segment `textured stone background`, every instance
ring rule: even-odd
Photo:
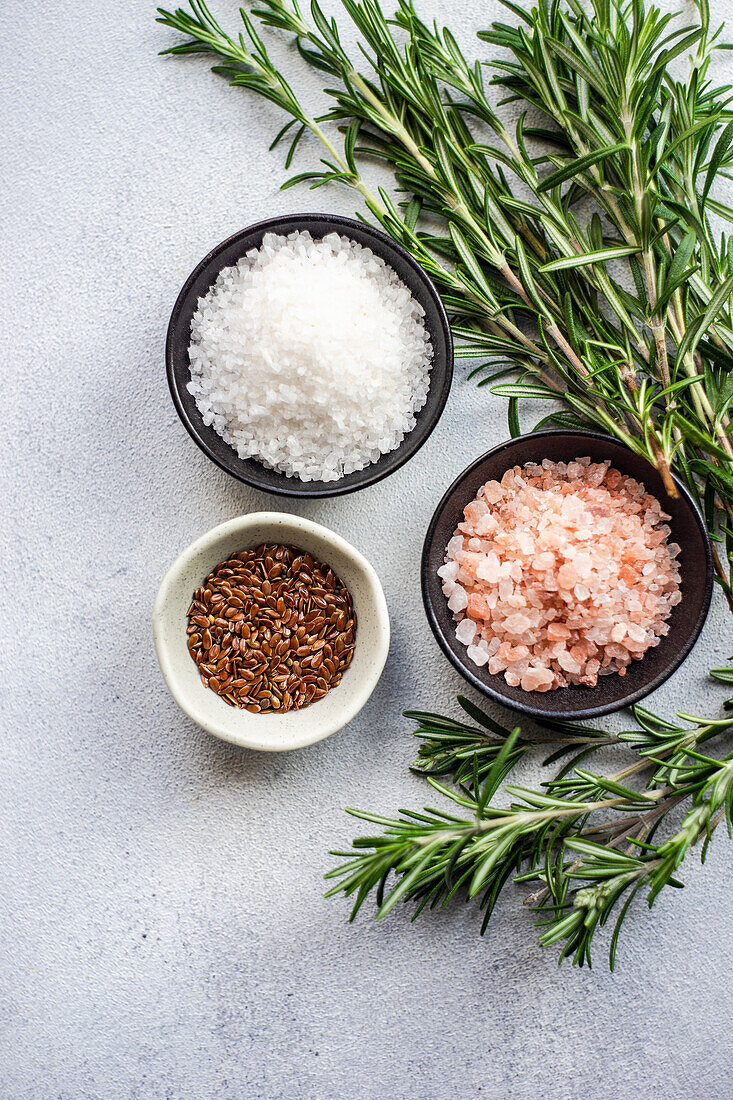
[[[425,798],[425,787],[405,769],[414,749],[404,706],[447,708],[463,684],[438,651],[422,614],[417,561],[425,525],[444,488],[474,456],[506,436],[503,402],[475,389],[461,364],[443,421],[421,453],[387,483],[333,502],[291,505],[248,490],[216,470],[191,442],[174,413],[163,374],[163,341],[169,311],[185,275],[211,246],[241,226],[278,211],[321,208],[352,214],[354,199],[340,190],[278,192],[282,161],[265,150],[280,120],[268,105],[231,91],[196,62],[158,59],[154,51],[171,40],[146,2],[3,0],[1,81],[6,109],[2,198],[2,554],[6,581],[0,650],[4,681],[2,775],[0,1094],[4,1100],[287,1098],[296,1100],[621,1097],[710,1098],[729,1095],[731,991],[730,846],[721,834],[703,870],[693,859],[683,873],[688,888],[662,896],[652,916],[639,904],[628,923],[615,976],[606,971],[602,942],[593,972],[557,968],[555,954],[538,949],[531,917],[511,890],[483,941],[470,908],[425,917],[412,927],[402,911],[377,928],[367,916],[349,926],[343,901],[322,899],[328,847],[344,845],[358,828],[342,814],[348,804],[387,812]],[[249,510],[273,506],[297,511],[338,530],[369,556],[383,580],[393,620],[393,647],[381,685],[352,727],[314,748],[282,757],[244,753],[207,737],[178,712],[160,677],[151,643],[150,612],[158,580],[180,549],[215,523]],[[704,635],[684,669],[656,695],[656,707],[715,708],[724,693],[705,682],[705,670],[731,649],[730,623],[718,599]],[[496,0],[487,0],[480,12],[424,0],[423,12],[446,18],[470,46],[469,32],[500,13]]]

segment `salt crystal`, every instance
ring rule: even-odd
[[[459,564],[455,561],[448,562],[437,570],[438,575],[444,580],[455,580],[459,570]]]
[[[488,653],[481,647],[474,645],[468,645],[467,654],[470,660],[476,665],[481,667],[489,661]]]
[[[468,604],[468,596],[465,589],[460,585],[456,584],[448,602],[448,606],[451,611],[456,612],[464,610]]]
[[[522,689],[526,691],[541,690],[545,690],[550,687],[553,679],[552,673],[548,669],[536,668],[529,668],[522,677],[521,682]]]
[[[497,520],[489,513],[481,516],[476,524],[476,530],[478,535],[482,536],[492,534],[497,528]]]
[[[646,639],[646,632],[643,627],[634,623],[630,623],[627,630],[627,634],[630,639],[635,642],[644,642]]]
[[[465,645],[472,643],[476,634],[476,624],[471,618],[464,618],[458,625],[456,632],[456,637],[458,641]]]
[[[556,560],[555,555],[550,552],[544,552],[535,556],[533,563],[536,570],[549,570],[553,568]]]
[[[484,497],[489,504],[494,504],[503,499],[504,495],[504,491],[501,485],[496,481],[489,481],[483,488]]]
[[[484,556],[481,563],[477,566],[476,575],[477,579],[493,584],[498,582],[499,578],[499,560],[497,555],[492,550]]]
[[[580,578],[573,562],[568,562],[561,566],[557,574],[557,579],[558,583],[563,589],[570,590]]]
[[[513,582],[510,579],[506,578],[499,581],[499,590],[498,594],[501,601],[506,601],[512,594],[514,590]]]
[[[531,622],[526,615],[519,612],[506,619],[505,624],[506,630],[513,634],[517,635],[521,634],[530,627]]]
[[[469,504],[465,510],[465,516],[468,521],[475,525],[480,518],[488,513],[489,507],[484,499],[477,499]]]
[[[575,674],[579,674],[583,665],[573,660],[567,650],[561,650],[557,656],[557,662],[564,671]]]

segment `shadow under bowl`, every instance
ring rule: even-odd
[[[358,221],[333,215],[303,213],[272,218],[240,231],[218,245],[198,264],[186,281],[176,301],[169,323],[166,345],[166,367],[169,386],[176,409],[189,434],[209,458],[225,471],[242,482],[269,493],[300,498],[336,496],[349,493],[375,483],[397,470],[417,452],[430,435],[442,414],[450,389],[453,371],[453,347],[449,323],[439,295],[425,272],[403,247],[379,230]],[[424,322],[434,350],[426,405],[416,414],[416,426],[397,447],[366,467],[331,482],[316,481],[305,482],[267,467],[255,459],[241,459],[233,448],[210,426],[206,425],[193,397],[187,390],[190,374],[189,347],[192,318],[200,298],[205,296],[223,268],[233,265],[249,251],[260,246],[266,233],[286,235],[295,231],[308,231],[315,240],[334,232],[349,238],[370,249],[393,269],[425,311]]]
[[[518,437],[498,446],[474,461],[452,484],[440,502],[429,525],[424,544],[421,571],[423,599],[428,619],[439,644],[450,661],[479,692],[514,710],[544,722],[586,720],[614,712],[643,699],[665,681],[682,663],[696,642],[709,610],[713,587],[713,565],[709,539],[702,518],[688,490],[675,478],[679,497],[670,497],[656,468],[611,437],[594,432],[551,430]],[[527,692],[507,684],[502,674],[490,675],[487,665],[479,668],[467,657],[467,649],[455,637],[456,626],[436,570],[444,564],[446,547],[463,515],[463,510],[487,480],[500,480],[508,468],[545,459],[568,462],[586,455],[594,461],[610,460],[615,468],[641,482],[658,499],[664,511],[670,515],[671,541],[680,544],[681,602],[671,610],[669,633],[640,660],[631,663],[624,678],[614,674],[599,679],[596,688],[576,684],[545,693]]]

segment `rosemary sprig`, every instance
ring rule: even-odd
[[[159,21],[186,36],[167,53],[203,53],[228,80],[276,103],[289,118],[272,145],[290,137],[286,167],[309,132],[326,152],[320,163],[286,183],[341,183],[357,191],[378,223],[413,254],[437,283],[453,322],[459,356],[482,360],[472,374],[508,400],[509,431],[518,434],[520,403],[550,399],[557,404],[538,425],[599,426],[654,463],[674,493],[669,471],[675,470],[698,498],[713,542],[717,579],[733,611],[733,460],[729,416],[733,393],[733,240],[712,222],[733,222],[733,211],[716,190],[733,168],[731,89],[709,80],[711,58],[724,47],[710,27],[707,0],[696,0],[696,24],[682,27],[643,0],[539,0],[530,13],[505,0],[515,25],[495,23],[478,37],[503,52],[487,82],[484,61],[469,61],[449,30],[423,24],[410,0],[400,0],[393,19],[386,18],[376,0],[340,0],[361,41],[356,56],[345,48],[337,25],[313,0],[307,12],[296,0],[261,0],[232,38],[218,24],[203,0],[190,0],[190,10],[159,11]],[[541,792],[508,785],[509,809],[492,802],[502,782],[533,743],[521,731],[505,729],[465,700],[470,723],[414,711],[421,745],[414,767],[451,805],[451,810],[404,811],[395,819],[357,812],[384,830],[380,836],[357,838],[332,890],[355,896],[354,913],[374,889],[381,916],[400,900],[413,900],[418,911],[466,895],[479,898],[487,921],[505,884],[517,874],[537,887],[530,899],[543,921],[542,943],[562,943],[561,954],[589,964],[591,939],[619,901],[622,905],[611,945],[612,965],[620,927],[637,892],[647,888],[650,904],[664,887],[679,885],[675,872],[690,849],[702,841],[702,853],[719,821],[731,822],[732,759],[702,755],[699,747],[729,729],[733,719],[666,721],[637,706],[634,728],[613,736],[579,726],[552,731],[549,763],[570,757]],[[303,62],[325,76],[332,106],[321,116],[307,110],[269,54],[259,28],[293,35]],[[580,766],[599,746],[631,745],[636,760],[610,778]],[[369,189],[359,167],[375,157],[393,174],[394,191]],[[512,130],[503,122],[492,84],[525,107]],[[653,838],[675,808],[688,805],[680,826],[658,845]],[[682,79],[669,69],[674,59],[688,62]],[[731,670],[716,669],[712,677],[729,684]]]
[[[351,850],[331,853],[345,860],[326,875],[338,882],[328,893],[354,897],[351,920],[373,890],[376,895],[378,920],[401,901],[414,903],[414,915],[457,899],[478,900],[484,932],[502,890],[509,881],[534,883],[537,888],[526,901],[537,911],[543,945],[561,943],[560,959],[570,954],[577,965],[591,964],[591,943],[597,928],[605,925],[618,902],[623,900],[610,945],[610,966],[614,966],[619,931],[635,895],[646,888],[650,907],[664,888],[681,886],[675,874],[690,849],[703,841],[702,859],[715,827],[725,819],[730,831],[733,805],[733,753],[718,759],[702,754],[699,747],[733,728],[733,716],[712,721],[684,716],[687,725],[668,722],[641,707],[633,708],[637,727],[612,737],[579,726],[551,732],[566,750],[580,747],[579,754],[539,791],[509,783],[503,787],[511,802],[506,808],[494,805],[494,795],[528,747],[518,728],[510,732],[466,700],[460,700],[478,726],[430,714],[415,715],[422,744],[417,763],[432,788],[452,804],[451,812],[426,806],[422,813],[403,809],[395,819],[351,809],[351,815],[381,826],[381,834],[357,837]],[[638,759],[610,777],[577,766],[586,755],[613,740],[634,745]],[[673,809],[688,801],[689,807],[677,829],[661,843],[655,843],[654,835]],[[435,776],[449,775],[453,785],[449,787]]]
[[[459,705],[477,725],[472,725],[434,713],[411,710],[404,715],[418,724],[413,734],[421,741],[418,754],[411,767],[416,774],[450,776],[453,782],[458,785],[476,776],[483,781],[510,732],[464,696],[458,696]],[[562,729],[540,733],[533,738],[519,736],[517,743],[518,757],[523,755],[524,748],[535,745],[551,747],[560,744],[548,757],[547,764],[579,748],[582,756],[586,749],[622,743],[622,735],[609,735],[589,727],[565,725]]]

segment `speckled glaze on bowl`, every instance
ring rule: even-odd
[[[709,610],[713,587],[713,562],[708,535],[696,505],[686,488],[675,478],[680,496],[669,498],[659,473],[650,463],[609,436],[594,432],[551,430],[513,438],[476,459],[450,486],[434,513],[424,543],[421,574],[423,599],[430,624],[441,648],[451,662],[481,693],[506,706],[544,722],[592,719],[616,711],[639,701],[663,683],[687,657],[698,637]],[[671,540],[680,545],[682,602],[672,609],[669,634],[639,661],[633,661],[624,677],[613,675],[601,678],[595,688],[574,685],[544,693],[530,692],[508,685],[502,675],[491,675],[486,665],[480,668],[468,659],[466,648],[455,637],[455,625],[436,570],[444,563],[445,549],[466,507],[486,480],[500,479],[509,467],[542,460],[567,461],[589,455],[594,462],[609,459],[616,468],[638,480],[659,500],[664,511],[670,514]]]
[[[445,407],[453,376],[453,347],[450,326],[440,297],[425,271],[403,247],[380,230],[356,220],[325,213],[301,213],[271,218],[244,229],[217,245],[196,267],[183,285],[171,314],[166,341],[166,364],[169,387],[177,412],[190,435],[209,458],[233,477],[265,492],[294,497],[321,497],[345,494],[378,482],[398,469],[418,451],[432,432]],[[234,264],[250,250],[259,247],[266,233],[288,234],[295,231],[308,231],[315,240],[335,232],[369,248],[393,269],[425,311],[424,320],[433,348],[430,382],[426,403],[416,415],[416,425],[395,449],[381,456],[378,461],[331,482],[316,481],[306,482],[266,467],[255,459],[242,459],[203,418],[187,386],[190,380],[189,348],[191,323],[199,298],[206,294],[223,268]]]
[[[308,746],[340,730],[362,709],[378,683],[388,654],[390,633],[387,605],[379,578],[370,563],[348,542],[327,528],[300,517],[280,513],[258,512],[234,519],[213,529],[186,548],[165,575],[159,589],[153,610],[153,633],[156,652],[164,678],[177,704],[195,723],[220,738],[247,748],[265,751],[284,751]],[[354,656],[340,684],[319,701],[301,710],[278,713],[255,714],[229,706],[202,683],[196,665],[188,653],[186,636],[187,612],[193,593],[214,567],[233,553],[265,542],[295,545],[331,566],[352,595],[357,621]]]

